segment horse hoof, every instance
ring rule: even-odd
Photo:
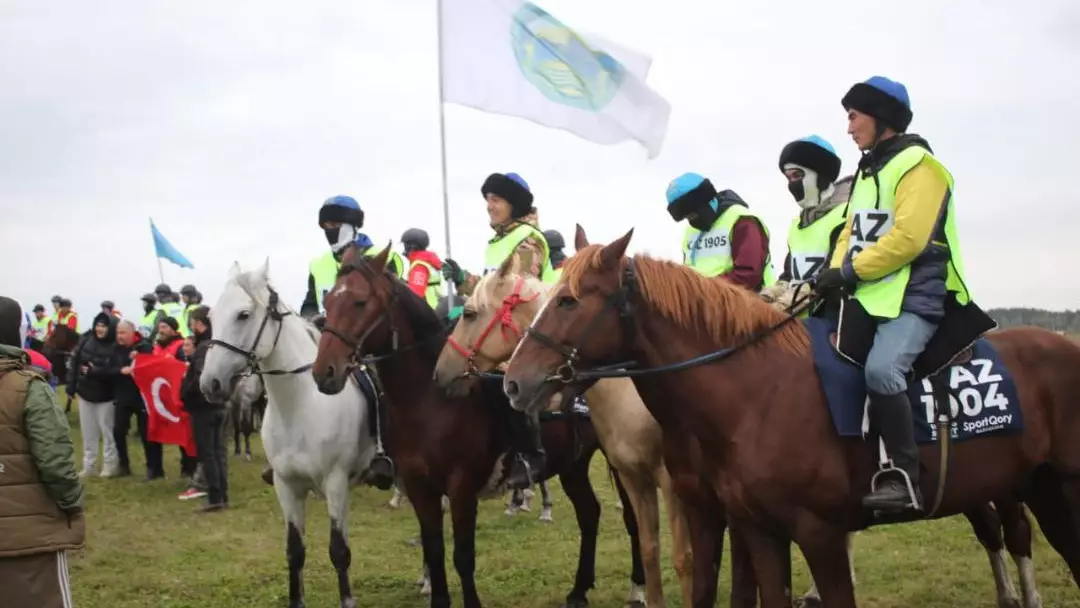
[[[351,597],[341,600],[340,608],[357,608],[357,604],[355,599]]]
[[[627,608],[646,608],[645,602],[639,601],[632,601],[627,603]]]
[[[800,599],[796,603],[796,608],[821,608],[822,606],[821,602],[819,598],[811,597],[807,596]]]
[[[587,608],[589,605],[588,600],[584,598],[578,599],[568,599],[565,603],[560,606],[560,608]]]

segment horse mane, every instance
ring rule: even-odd
[[[472,293],[467,300],[466,304],[472,304],[477,307],[487,309],[498,309],[502,304],[502,298],[496,295],[499,286],[506,285],[512,286],[519,280],[524,280],[524,288],[521,295],[525,297],[534,294],[540,294],[540,298],[547,298],[551,292],[551,287],[533,275],[525,275],[511,272],[503,276],[496,272],[492,272],[482,277],[477,283]]]
[[[669,320],[690,331],[705,331],[715,341],[726,346],[734,346],[785,320],[788,316],[770,306],[755,293],[721,279],[707,278],[690,268],[681,264],[637,254],[632,259],[638,290],[644,300],[657,312]],[[566,283],[573,298],[580,298],[580,282],[586,272],[603,269],[603,245],[591,245],[579,251],[564,264],[560,283]],[[805,354],[809,346],[809,337],[800,322],[790,322],[775,331],[769,339],[793,354]]]
[[[255,271],[248,271],[239,274],[232,280],[249,296],[258,307],[264,308],[269,306],[269,299],[263,296],[264,289],[268,290],[272,288],[268,280],[264,281],[259,277]],[[277,304],[277,309],[302,321],[302,326],[313,343],[318,344],[321,334],[314,324],[302,317],[292,308],[279,297]]]
[[[426,301],[415,294],[401,279],[384,268],[380,274],[370,263],[370,259],[354,251],[348,263],[371,279],[381,274],[389,282],[391,294],[404,313],[416,340],[424,343],[416,348],[433,361],[437,359],[442,350],[448,336],[443,323]],[[347,272],[344,259],[341,271]]]

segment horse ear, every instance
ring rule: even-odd
[[[258,270],[258,275],[264,282],[268,281],[269,265],[269,257],[266,257],[263,263]]]
[[[579,251],[583,249],[589,245],[586,235],[584,230],[580,224],[576,224],[575,239],[575,250]]]
[[[632,227],[624,236],[609,244],[604,247],[601,253],[601,259],[604,267],[608,269],[613,269],[618,268],[619,263],[625,254],[633,233]]]
[[[506,258],[502,263],[498,269],[497,274],[500,278],[504,278],[508,276],[511,272],[512,267],[514,262],[515,256],[511,255]]]
[[[374,257],[371,263],[380,273],[386,268],[392,245],[392,240],[388,242],[387,247]]]
[[[230,268],[228,274],[228,279],[234,279],[242,273],[242,270],[238,262],[234,260],[233,264]]]

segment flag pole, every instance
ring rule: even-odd
[[[155,256],[159,272],[159,283],[164,283],[163,269],[160,256],[157,255],[156,244],[155,242]],[[152,238],[153,236],[153,228],[154,226],[152,218],[150,218],[150,223],[152,231]]]
[[[445,120],[444,72],[442,58],[442,22],[443,0],[436,0],[437,10],[437,47],[438,69],[439,99],[438,109],[442,195],[443,201],[444,232],[446,259],[452,258],[450,226],[450,216],[448,192],[447,162]],[[452,281],[446,281],[448,288],[448,295],[452,300],[454,293],[454,287]]]

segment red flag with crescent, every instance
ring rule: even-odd
[[[132,377],[142,395],[148,414],[147,439],[150,441],[183,447],[188,456],[196,456],[196,447],[188,413],[184,410],[180,396],[181,384],[188,366],[174,357],[139,353],[134,358]]]

